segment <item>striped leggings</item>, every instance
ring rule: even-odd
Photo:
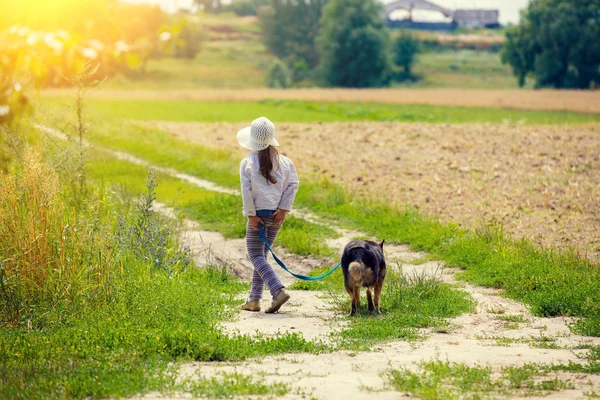
[[[254,267],[252,283],[251,287],[250,300],[261,299],[265,283],[267,284],[272,295],[284,287],[279,278],[267,260],[268,250],[266,246],[260,242],[259,236],[259,232],[253,230],[249,222],[246,229],[246,241],[248,256]],[[261,217],[263,221],[269,244],[272,246],[278,233],[280,226],[273,226],[273,216]]]

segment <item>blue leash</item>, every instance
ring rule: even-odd
[[[271,253],[274,259],[282,268],[293,276],[299,279],[307,281],[315,281],[320,280],[326,277],[331,274],[341,266],[341,262],[327,272],[321,275],[315,277],[307,276],[296,274],[289,270],[286,266],[274,253],[268,242],[268,240],[263,226],[259,224],[259,238],[262,243],[266,246]]]

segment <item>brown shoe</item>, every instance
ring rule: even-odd
[[[283,289],[281,289],[274,298],[271,305],[265,312],[266,313],[274,313],[278,311],[290,298],[290,295],[286,293]]]
[[[247,311],[257,312],[261,310],[260,304],[260,300],[256,299],[254,300],[249,300],[241,306],[241,309]]]

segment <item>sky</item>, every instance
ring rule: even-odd
[[[472,8],[493,9],[500,9],[500,22],[503,24],[519,22],[519,14],[520,10],[525,8],[530,0],[428,0],[443,7],[452,9],[461,8],[468,9]],[[129,2],[158,4],[168,11],[174,11],[180,8],[188,8],[193,2],[193,0],[125,0]],[[394,0],[383,0],[384,4]]]

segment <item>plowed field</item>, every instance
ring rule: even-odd
[[[502,224],[506,232],[517,238],[526,237],[543,246],[577,249],[593,260],[600,260],[600,126],[575,127],[480,125],[452,125],[369,123],[332,123],[328,124],[279,124],[277,133],[282,152],[292,158],[303,176],[327,177],[356,193],[383,198],[390,202],[413,205],[426,213],[476,229],[482,221]],[[235,139],[235,134],[241,126],[234,124],[210,124],[151,122],[178,136],[205,145],[225,148],[242,153]]]

